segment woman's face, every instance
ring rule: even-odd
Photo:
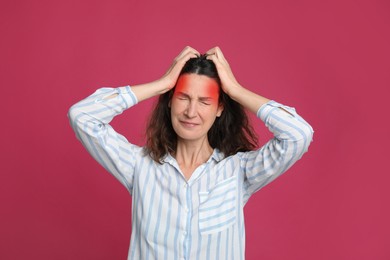
[[[174,93],[170,103],[171,107],[171,118],[173,127],[180,140],[194,141],[202,139],[207,136],[209,130],[217,117],[221,115],[223,108],[219,103],[219,87],[216,81],[213,79],[203,75],[193,74],[183,74],[178,79]]]

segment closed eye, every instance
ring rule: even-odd
[[[213,98],[206,97],[202,97],[200,98],[199,99],[199,100],[202,104],[207,105],[211,105],[212,99]]]
[[[176,94],[177,98],[180,100],[186,100],[190,99],[190,98],[187,94],[180,92]]]

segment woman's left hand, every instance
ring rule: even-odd
[[[270,100],[245,88],[239,84],[234,75],[228,63],[219,47],[215,47],[207,51],[207,59],[212,60],[216,66],[221,83],[222,90],[231,98],[240,104],[254,113],[256,113],[261,106]]]
[[[223,91],[231,97],[233,98],[232,96],[233,94],[238,92],[236,91],[243,88],[242,87],[238,82],[235,77],[232,71],[228,62],[224,56],[220,48],[219,47],[215,47],[206,52],[207,56],[207,59],[212,60],[216,66],[221,82]]]

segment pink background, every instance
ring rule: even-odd
[[[246,259],[334,259],[390,259],[389,158],[389,119],[388,106],[390,79],[390,1],[347,1],[211,1],[108,1],[53,0],[21,1],[2,1],[0,11],[0,65],[2,97],[1,108],[0,239],[0,259],[126,259],[131,231],[130,224],[131,198],[123,187],[91,158],[76,139],[66,116],[68,108],[100,87],[142,83],[156,79],[161,76],[184,46],[189,45],[203,52],[216,45],[223,50],[238,80],[245,86],[265,96],[294,107],[315,129],[314,141],[307,154],[290,171],[255,195],[246,206],[247,244]],[[115,120],[113,126],[135,143],[142,144],[145,119],[153,101],[146,101]],[[269,137],[263,126],[256,126],[263,144]]]

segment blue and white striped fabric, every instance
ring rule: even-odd
[[[178,259],[216,260],[245,259],[245,234],[243,208],[250,196],[283,173],[306,152],[312,140],[313,130],[292,108],[271,101],[261,107],[257,114],[275,136],[259,150],[237,154],[226,158],[216,148],[208,161],[196,169],[188,181],[184,177],[175,159],[169,154],[165,157],[162,164],[158,164],[149,157],[144,155],[142,147],[129,143],[126,138],[116,132],[109,124],[113,118],[137,103],[137,99],[130,87],[103,88],[71,107],[69,114],[71,124],[78,138],[94,158],[126,187],[132,196],[132,232],[128,259],[163,259],[167,260]]]

